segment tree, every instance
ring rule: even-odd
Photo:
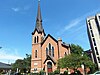
[[[72,44],[71,45],[71,53],[78,54],[78,55],[82,55],[83,50],[84,51],[82,47],[78,45]]]
[[[76,70],[80,67],[81,67],[82,64],[86,65],[85,66],[85,68],[91,68],[92,66],[92,69],[94,65],[92,61],[91,60],[90,61],[88,57],[84,55],[85,56],[80,56],[76,54],[71,54],[67,56],[65,56],[65,57],[58,60],[58,64],[59,68],[67,68],[65,69],[69,68],[75,70]]]
[[[16,62],[12,64],[12,69],[16,71],[17,68],[20,69],[21,72],[26,72],[26,69],[29,73],[31,66],[31,55],[27,54],[26,53],[26,58],[22,59],[18,59],[15,61]]]
[[[31,55],[27,54],[26,54],[26,58],[24,58],[24,61],[25,67],[27,71],[30,71],[31,67]]]
[[[21,70],[24,68],[24,61],[21,59],[17,59],[13,65],[12,63],[12,69],[16,71],[17,69],[17,68]]]
[[[67,56],[65,56],[65,57],[58,60],[58,64],[60,68],[67,68],[65,69],[69,68],[74,69],[81,66],[80,63],[81,65],[81,63],[79,59],[81,58],[79,57],[75,54],[71,54]]]
[[[94,64],[93,63],[85,53],[83,54],[82,55],[83,51],[83,50],[81,46],[77,45],[71,44],[71,54],[68,55],[58,60],[58,67],[61,68],[67,68],[65,69],[69,68],[75,70],[80,67],[81,67],[82,64],[86,65],[85,66],[85,68],[90,68],[94,66]]]

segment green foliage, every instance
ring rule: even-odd
[[[26,54],[26,58],[24,58],[24,64],[26,69],[30,71],[31,65],[31,55]]]
[[[94,65],[92,61],[90,60],[89,59],[86,55],[80,56],[76,54],[71,54],[67,56],[58,60],[58,66],[61,68],[67,68],[65,69],[70,68],[74,69],[82,66],[80,65],[83,64],[84,64],[86,68],[87,67],[93,67]]]
[[[82,55],[83,49],[81,46],[73,44],[71,44],[71,53],[78,54],[78,55]]]
[[[97,71],[97,65],[93,65],[95,66],[90,67],[90,72],[89,70],[88,74],[91,74]]]
[[[64,71],[64,75],[68,75],[68,71]]]
[[[49,75],[56,75],[52,72],[51,72],[49,73],[47,74]]]
[[[65,57],[58,60],[58,64],[60,68],[67,68],[65,69],[69,68],[73,68],[71,69],[76,68],[82,66],[80,65],[81,61],[80,63],[80,57],[76,54],[71,54],[67,56],[65,56]]]
[[[71,54],[64,57],[58,60],[58,67],[61,68],[67,68],[65,69],[69,68],[76,69],[80,67],[81,67],[82,64],[86,65],[85,66],[85,68],[91,68],[92,67],[93,69],[94,64],[93,63],[90,59],[85,53],[83,55],[82,52],[83,54],[83,49],[80,47],[82,46],[71,44]]]
[[[18,69],[16,68],[22,69],[24,66],[24,61],[21,59],[17,59],[13,65],[12,66],[13,69]]]
[[[59,74],[61,72],[59,70],[55,70],[54,73],[55,74]]]
[[[31,55],[26,54],[26,58],[22,59],[18,59],[15,61],[16,62],[12,64],[12,68],[15,72],[17,68],[20,69],[21,72],[25,73],[26,71],[30,71],[31,65]]]
[[[39,75],[45,75],[45,73],[42,69],[39,73]]]
[[[27,75],[46,75],[46,73],[42,70],[38,73],[31,73]]]

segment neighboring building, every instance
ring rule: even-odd
[[[100,69],[100,14],[96,14],[96,15],[92,17],[88,17],[87,20],[87,30],[90,43],[91,49],[92,49],[93,57],[94,58],[93,62],[97,64],[99,71]]]
[[[93,60],[94,62],[93,54],[91,49],[84,51],[88,56],[92,62]]]
[[[0,62],[0,69],[11,69],[11,65]]]
[[[12,66],[11,68],[11,65],[0,62],[0,72],[9,72],[7,71],[11,70]]]
[[[38,11],[36,21],[36,25],[34,31],[32,33],[32,52],[31,67],[31,72],[36,73],[34,72],[38,72],[42,70],[43,70],[47,73],[55,71],[57,68],[57,60],[60,58],[64,57],[66,55],[70,54],[70,48],[69,44],[67,44],[63,42],[62,41],[60,38],[57,40],[49,34],[46,36],[46,35],[43,28],[42,24],[42,20],[40,8],[40,0],[38,3]]]

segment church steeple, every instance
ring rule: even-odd
[[[42,19],[40,6],[40,0],[38,0],[38,8],[36,20],[36,24],[34,32],[31,34],[35,34],[33,33],[37,30],[38,33],[42,33],[43,32],[45,36],[44,30],[42,24]]]
[[[37,17],[37,21],[42,22],[42,19],[40,6],[40,1],[38,1],[38,8]]]

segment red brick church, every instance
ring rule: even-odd
[[[69,44],[67,44],[63,42],[62,41],[60,38],[58,40],[54,38],[54,37],[49,34],[46,36],[45,32],[42,25],[42,20],[40,6],[40,0],[38,3],[38,9],[36,21],[36,25],[34,31],[32,33],[32,52],[31,67],[31,72],[35,73],[37,72],[41,72],[39,71],[43,70],[47,73],[55,71],[57,68],[57,60],[60,58],[64,57],[66,55],[70,54],[70,48]]]

